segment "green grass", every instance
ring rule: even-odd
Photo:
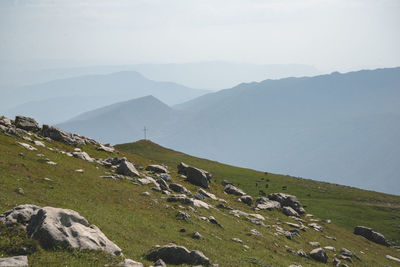
[[[308,241],[319,241],[323,246],[331,245],[339,249],[344,246],[360,255],[364,262],[353,264],[357,266],[394,266],[393,262],[386,260],[383,255],[389,254],[400,258],[400,253],[393,249],[375,244],[355,235],[345,227],[340,227],[340,216],[348,216],[349,212],[361,212],[356,207],[365,208],[366,215],[380,216],[376,220],[381,220],[384,229],[395,236],[396,230],[391,231],[383,216],[391,213],[383,203],[391,203],[393,207],[399,201],[399,197],[373,193],[373,198],[386,201],[377,206],[372,203],[369,192],[319,183],[307,180],[298,180],[288,177],[263,173],[229,166],[188,156],[180,153],[167,150],[149,142],[141,142],[125,146],[117,146],[121,152],[117,156],[126,156],[130,161],[145,166],[151,163],[164,162],[170,166],[173,182],[182,184],[194,193],[199,188],[180,179],[175,166],[177,162],[182,161],[206,169],[215,175],[209,191],[227,200],[229,206],[251,213],[255,212],[248,207],[237,201],[237,197],[224,194],[222,185],[217,184],[224,178],[240,184],[243,189],[256,197],[259,189],[255,187],[255,180],[270,179],[270,189],[265,192],[279,191],[279,187],[284,184],[288,186],[287,192],[297,194],[301,200],[308,205],[307,210],[323,218],[328,217],[333,220],[333,224],[321,223],[325,228],[323,234],[310,229],[299,238],[289,240],[282,236],[276,236],[273,229],[255,225],[242,218],[237,218],[224,211],[216,209],[192,209],[184,207],[185,211],[192,216],[189,222],[179,221],[175,217],[180,208],[179,204],[166,202],[166,196],[151,190],[149,186],[138,186],[127,180],[112,180],[99,177],[111,171],[95,163],[91,163],[42,148],[37,151],[28,151],[15,143],[23,139],[7,136],[0,132],[0,213],[19,205],[28,203],[43,206],[50,206],[73,209],[99,227],[105,235],[122,249],[125,256],[150,265],[143,256],[155,245],[162,245],[172,242],[193,249],[201,250],[213,263],[217,263],[221,266],[288,266],[295,263],[304,266],[324,266],[326,265],[288,253],[285,246],[295,250],[302,249],[308,252],[312,249]],[[2,227],[0,231],[0,256],[18,255],[22,247],[32,246],[28,254],[29,261],[32,266],[102,266],[106,264],[114,265],[121,260],[100,252],[58,249],[54,250],[44,250],[17,229]],[[263,211],[267,225],[279,224],[286,229],[284,222],[293,221],[277,211],[271,212]],[[98,151],[92,146],[83,146],[83,150],[93,157],[102,158],[117,155]],[[46,142],[46,146],[65,151],[72,151],[73,147],[56,142]],[[214,216],[224,227],[220,228],[199,219],[200,216]],[[49,159],[58,163],[56,166],[49,165],[35,154],[42,153]],[[262,233],[264,237],[247,236],[250,229],[256,229]],[[245,250],[242,245],[230,240],[234,237],[240,238],[251,249]],[[196,241],[190,236],[195,232],[199,232],[205,239]],[[318,186],[331,190],[327,193],[318,193]],[[26,194],[21,195],[16,192],[16,188],[22,188]],[[326,239],[324,235],[335,236],[337,241]],[[323,210],[333,206],[337,208],[331,210],[332,214]],[[143,190],[151,193],[150,197],[142,195]],[[327,252],[331,262],[334,252]],[[76,173],[75,169],[84,169],[84,173]],[[214,206],[219,202],[207,201]],[[184,233],[179,232],[181,228],[187,229]],[[335,192],[340,192],[342,196],[335,196]],[[311,191],[311,198],[305,197]],[[44,180],[45,176],[53,181]]]

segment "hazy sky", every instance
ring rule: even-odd
[[[154,63],[186,62],[218,60],[264,64],[281,64],[294,63],[314,65],[322,70],[338,70],[345,71],[351,69],[400,66],[400,0],[393,0],[200,0],[98,0],[84,1],[70,0],[60,1],[40,0],[34,1],[22,0],[18,1],[0,0],[0,61],[31,60],[64,60],[90,65],[103,64]]]

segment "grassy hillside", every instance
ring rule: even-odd
[[[184,162],[207,170],[214,174],[214,182],[219,183],[223,180],[226,179],[239,185],[246,192],[254,196],[259,196],[259,189],[267,193],[281,192],[283,185],[287,187],[286,193],[296,195],[305,206],[307,211],[318,216],[322,219],[330,219],[336,224],[352,231],[356,225],[365,225],[383,233],[392,241],[399,243],[400,239],[400,196],[391,195],[344,186],[332,184],[306,179],[261,172],[249,169],[236,167],[205,159],[198,158],[160,146],[150,141],[141,140],[137,142],[119,145],[115,146],[121,151],[131,153],[166,164],[171,167],[176,167],[179,162]]]
[[[373,197],[368,197],[369,192],[280,176],[232,167],[214,162],[193,158],[183,154],[164,149],[150,142],[140,142],[133,144],[117,146],[122,151],[115,154],[97,151],[91,146],[82,146],[83,150],[93,157],[99,158],[126,156],[130,161],[145,166],[150,163],[165,162],[169,165],[173,182],[182,184],[194,193],[199,188],[184,181],[179,176],[175,167],[177,162],[182,161],[210,170],[216,177],[211,184],[210,192],[228,201],[227,205],[249,213],[255,213],[249,207],[237,201],[237,198],[223,193],[223,187],[217,183],[225,178],[237,183],[246,191],[256,197],[259,188],[254,187],[257,179],[264,188],[267,178],[271,187],[266,192],[281,191],[280,185],[288,185],[287,192],[297,194],[302,202],[308,205],[307,210],[321,217],[334,219],[332,224],[318,222],[326,229],[322,233],[309,229],[293,240],[275,234],[274,229],[255,225],[242,218],[236,218],[224,210],[181,207],[177,204],[166,202],[166,196],[150,190],[150,186],[137,185],[128,180],[112,180],[99,177],[112,171],[100,165],[69,157],[56,151],[73,151],[74,147],[56,142],[45,142],[47,148],[37,147],[39,151],[29,151],[16,143],[24,140],[0,133],[0,213],[19,205],[27,203],[43,206],[50,206],[73,209],[99,227],[105,235],[122,249],[125,256],[142,262],[147,266],[152,263],[145,260],[144,254],[154,246],[173,242],[188,248],[201,250],[213,263],[217,263],[221,266],[288,266],[292,264],[300,264],[304,266],[325,266],[314,261],[287,252],[288,248],[295,250],[303,249],[308,253],[312,248],[307,242],[318,241],[323,246],[331,245],[338,249],[345,247],[357,253],[362,259],[362,263],[356,261],[354,266],[395,266],[383,256],[387,254],[400,258],[400,253],[393,249],[372,243],[337,225],[345,222],[339,220],[339,210],[343,210],[341,216],[347,216],[358,209],[364,208],[363,214],[371,216],[375,215],[382,223],[374,222],[374,218],[369,218],[374,227],[392,238],[396,238],[396,229],[391,230],[390,224],[384,218],[396,215],[387,209],[388,202],[395,206],[399,201],[399,197],[371,193]],[[106,264],[114,265],[121,260],[99,252],[71,250],[58,250],[52,251],[41,249],[35,242],[29,241],[24,233],[14,227],[0,227],[0,257],[18,255],[23,247],[29,247],[29,261],[32,266],[102,266]],[[262,211],[266,225],[279,225],[287,230],[286,222],[295,222],[281,213]],[[177,210],[184,210],[192,216],[188,223],[176,219]],[[223,229],[200,219],[200,216],[213,216],[223,225]],[[264,236],[248,236],[250,229],[257,229]],[[195,232],[199,232],[205,239],[197,240],[190,236]],[[244,241],[242,245],[231,240],[235,237]],[[49,165],[44,158],[54,161],[57,165]],[[327,239],[323,236],[335,236],[337,241]],[[358,223],[367,224],[360,219],[350,218]],[[331,263],[334,252],[327,252]],[[215,206],[219,202],[208,200],[206,201]],[[149,197],[141,194],[145,191],[151,192]],[[24,195],[17,192],[18,187],[23,189]],[[344,197],[334,196],[335,192],[340,192]],[[77,169],[84,169],[83,173],[74,172]],[[332,209],[332,213],[327,213],[324,209]],[[43,153],[44,157],[38,157],[37,153]],[[371,200],[380,201],[378,205]],[[392,220],[398,224],[398,218]],[[305,197],[310,192],[312,197]],[[244,244],[250,248],[243,249]],[[186,231],[180,232],[183,227]]]

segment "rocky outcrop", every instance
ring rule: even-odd
[[[209,185],[212,175],[206,171],[203,170],[198,168],[193,167],[181,162],[177,167],[178,169],[178,173],[186,176],[188,181],[193,184],[196,185],[200,186],[204,188],[209,188]]]
[[[47,137],[55,141],[63,142],[68,144],[71,145],[83,145],[86,143],[80,139],[79,140],[73,137],[73,135],[58,128],[52,126],[44,125],[43,124],[42,132],[41,132],[44,137]]]
[[[210,261],[201,251],[195,250],[189,251],[186,247],[176,245],[172,243],[167,245],[157,248],[151,251],[146,255],[146,259],[153,261],[158,261],[156,260],[162,259],[165,263],[170,264],[178,265],[183,264],[202,265],[206,265],[206,266],[210,265]]]
[[[243,196],[247,194],[240,189],[236,187],[232,184],[227,184],[224,189],[225,192],[229,194],[237,195],[238,196]]]
[[[243,195],[245,196],[240,197],[240,201],[248,205],[249,206],[251,206],[253,202],[253,198],[252,197],[248,195]]]
[[[24,130],[29,131],[35,132],[40,130],[39,124],[32,118],[21,116],[16,116],[15,121],[15,125],[16,127]]]
[[[36,214],[32,216],[27,228],[28,235],[32,238],[38,240],[41,245],[45,248],[53,248],[61,246],[94,250],[102,250],[114,255],[121,255],[121,249],[111,241],[101,232],[99,228],[94,225],[90,225],[87,220],[78,213],[73,210],[49,207],[45,207],[38,210]]]
[[[386,238],[380,233],[374,231],[370,228],[363,226],[356,226],[354,230],[354,234],[363,236],[365,238],[371,241],[381,245],[390,246],[390,245]]]
[[[117,169],[116,168],[116,173],[124,175],[133,177],[137,177],[141,175],[139,173],[136,169],[132,163],[130,162],[125,158],[123,158],[120,163]]]
[[[313,250],[309,253],[310,257],[317,261],[324,263],[327,263],[328,259],[328,257],[325,251],[321,248],[317,248]]]
[[[15,257],[0,258],[0,267],[28,267],[28,260],[27,256],[13,256]]]
[[[268,197],[271,200],[276,201],[280,203],[282,207],[290,207],[296,211],[300,215],[305,213],[306,212],[297,199],[296,196],[291,195],[282,193],[272,193],[274,194],[269,194]]]
[[[283,213],[288,216],[294,216],[298,217],[299,215],[293,208],[289,207],[286,207],[286,206],[282,208],[282,213]]]
[[[168,171],[166,167],[159,165],[148,165],[146,168],[147,171],[149,171],[157,173],[168,173]]]

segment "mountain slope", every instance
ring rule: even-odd
[[[277,211],[257,211],[238,201],[236,196],[224,194],[223,187],[218,182],[227,178],[256,198],[254,184],[260,179],[263,188],[268,179],[271,186],[266,192],[280,191],[283,183],[287,186],[287,193],[299,192],[299,198],[309,212],[314,209],[317,220],[323,210],[336,210],[332,215],[338,214],[335,206],[342,206],[342,216],[346,217],[352,212],[351,221],[357,224],[366,223],[364,216],[371,216],[369,221],[392,240],[398,240],[398,232],[387,223],[391,221],[398,224],[399,218],[385,220],[398,213],[399,197],[321,183],[313,181],[262,173],[247,169],[238,168],[188,156],[181,153],[166,149],[148,141],[118,146],[122,151],[111,153],[99,151],[92,145],[78,146],[94,158],[127,157],[129,161],[142,165],[167,162],[173,183],[181,184],[194,193],[200,188],[181,178],[174,164],[183,160],[195,166],[206,168],[214,174],[208,191],[226,200],[225,205],[249,213],[258,213],[265,217],[264,224],[269,226],[256,225],[244,217],[237,218],[224,209],[216,208],[205,209],[166,201],[167,196],[151,189],[152,185],[139,185],[136,179],[106,179],[115,171],[97,163],[71,157],[61,152],[73,152],[75,147],[54,141],[42,140],[46,147],[35,146],[38,151],[29,151],[16,142],[29,142],[22,137],[8,136],[0,130],[0,213],[20,204],[29,203],[41,206],[52,206],[73,209],[97,226],[114,242],[121,248],[125,256],[143,262],[146,266],[154,264],[145,258],[145,254],[156,244],[163,245],[171,242],[201,251],[214,263],[224,266],[288,266],[292,264],[307,266],[327,266],[312,259],[301,257],[291,252],[302,249],[308,253],[314,248],[307,242],[318,241],[323,246],[334,246],[338,252],[342,246],[356,253],[363,262],[354,259],[354,266],[385,266],[394,264],[384,255],[400,256],[397,250],[370,242],[337,225],[335,218],[331,223],[318,221],[324,228],[322,233],[309,228],[292,240],[276,233],[276,227],[290,228],[285,222],[297,222]],[[27,252],[31,266],[84,266],[109,264],[113,267],[120,259],[102,253],[59,248],[52,250],[38,248]],[[0,231],[0,256],[11,256],[22,252],[20,243],[13,244],[15,251],[4,245],[16,240],[9,231],[15,229],[1,226]],[[214,216],[224,227],[219,227],[201,219],[200,216]],[[192,216],[188,222],[177,219],[177,211],[184,211]],[[200,232],[204,239],[197,240],[191,237],[194,232]],[[205,201],[215,207],[222,202],[206,199]],[[337,252],[327,251],[330,264]],[[262,235],[250,235],[252,229],[259,231]],[[143,177],[157,175],[140,171]],[[235,237],[241,239],[243,244],[231,241]],[[55,161],[57,165],[46,164],[48,160]],[[18,193],[18,187],[24,190],[23,194]],[[144,191],[149,191],[150,196],[143,195]],[[41,139],[31,134],[33,140]],[[355,202],[353,209],[347,205]],[[302,215],[302,219],[309,221],[308,217]],[[336,237],[335,241],[324,236]],[[312,198],[305,195],[306,191],[311,194]],[[84,172],[75,172],[80,168]]]
[[[87,111],[117,102],[129,99],[152,95],[171,105],[178,104],[206,93],[209,91],[189,88],[172,82],[161,82],[149,80],[137,72],[129,71],[102,75],[91,75],[51,81],[51,82],[10,89],[7,93],[7,100],[2,99],[1,101],[3,112],[5,107],[9,107],[5,112],[7,116],[20,115],[34,116],[40,121],[46,123],[55,123],[64,121]]]
[[[400,142],[397,137],[400,133],[400,68],[353,72],[344,74],[335,73],[313,77],[289,78],[278,80],[268,80],[258,83],[241,84],[233,88],[204,95],[179,105],[174,106],[168,121],[164,120],[162,126],[156,124],[151,127],[150,138],[163,145],[201,157],[205,157],[235,165],[279,173],[289,174],[396,194],[400,191],[398,176],[400,169],[396,155],[400,154]],[[101,141],[115,143],[131,142],[133,138],[120,138],[120,134],[99,135]],[[154,119],[142,114],[140,123],[147,125]],[[79,132],[89,120],[68,129]],[[96,135],[95,131],[88,131],[87,135]],[[120,124],[120,131],[124,131],[125,124]],[[128,125],[136,125],[133,118]],[[139,140],[142,135],[138,134],[134,136]]]

